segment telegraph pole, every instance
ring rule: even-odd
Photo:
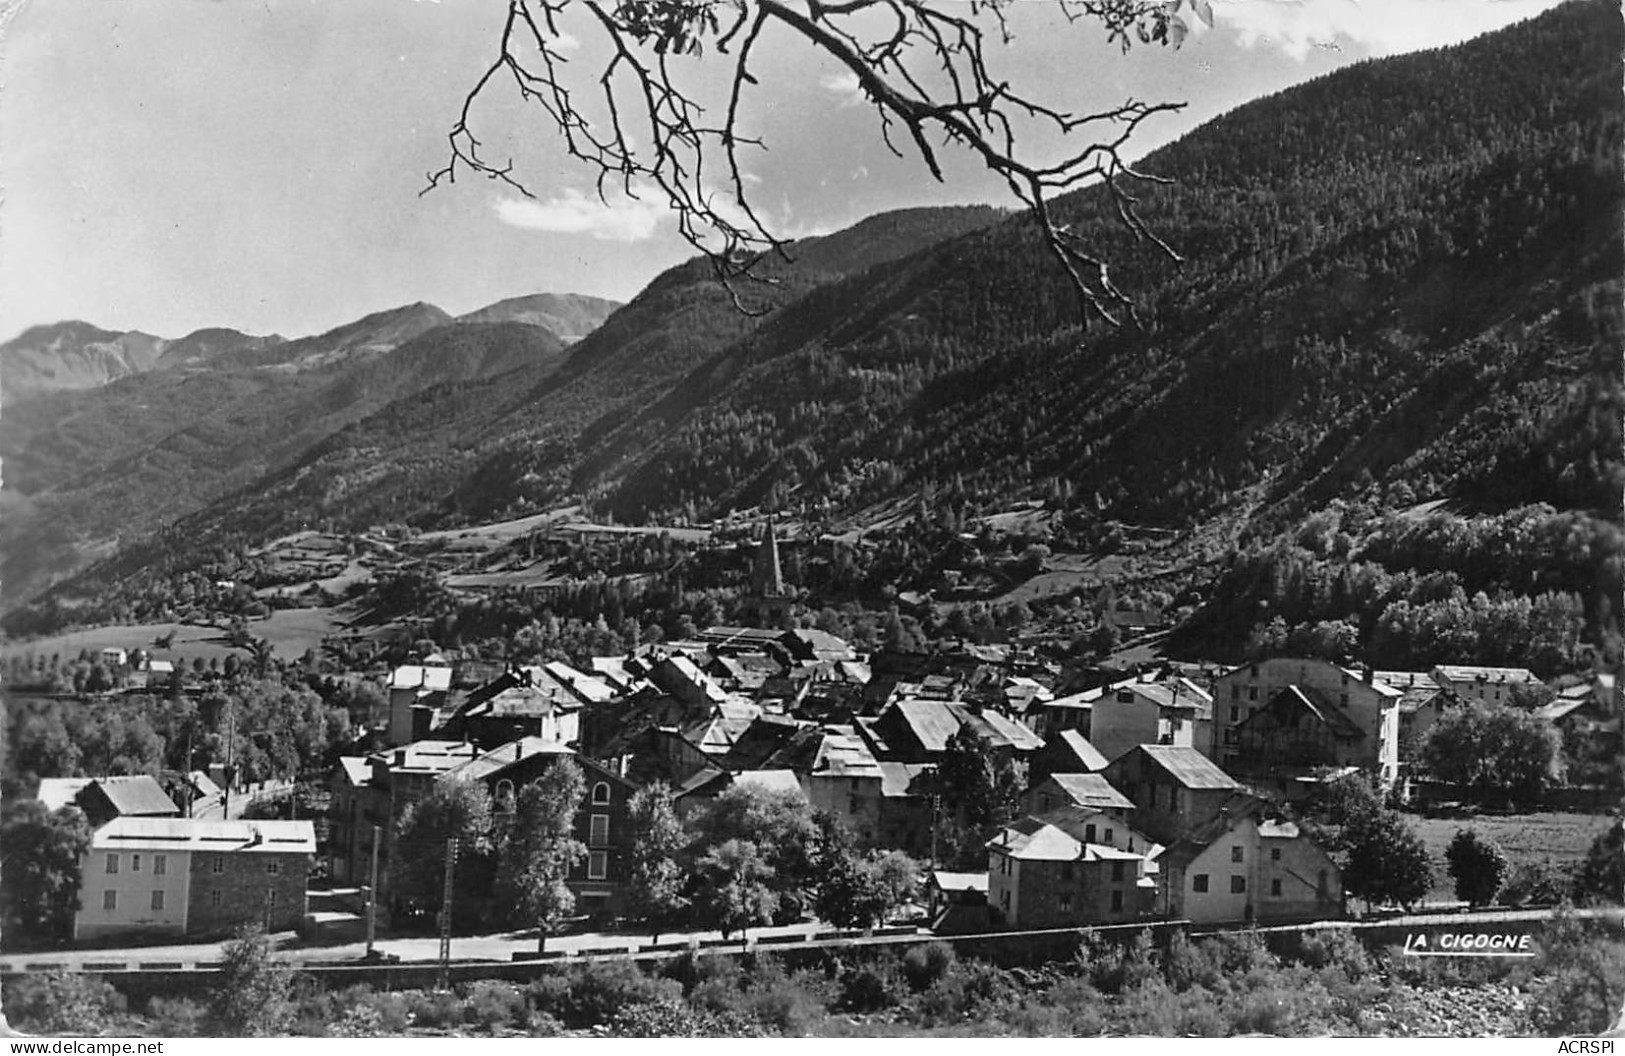
[[[450,977],[449,973],[452,911],[453,883],[457,842],[455,838],[449,838],[446,842],[442,909],[440,919],[440,936],[438,989],[450,990]]]
[[[367,921],[366,956],[369,961],[373,957],[376,932],[376,913],[380,828],[377,824],[371,826],[372,832],[369,885],[367,892]]]

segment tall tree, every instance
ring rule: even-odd
[[[37,801],[23,801],[10,806],[0,827],[0,875],[5,879],[0,888],[0,917],[5,933],[19,939],[48,940],[64,939],[72,936],[73,920],[78,909],[81,880],[81,859],[90,847],[91,829],[87,818],[77,807],[68,806],[52,813]]]
[[[457,842],[459,880],[453,891],[453,914],[468,919],[477,916],[491,890],[488,883],[478,882],[484,872],[479,859],[488,858],[492,849],[492,802],[487,789],[479,782],[450,780],[438,782],[429,794],[406,810],[397,824],[396,838],[388,873],[390,899],[421,913],[441,904],[444,881],[443,853],[448,840]]]
[[[1342,836],[1346,858],[1342,871],[1345,890],[1371,903],[1396,903],[1408,908],[1426,895],[1432,883],[1432,862],[1425,843],[1396,811],[1381,810],[1357,818],[1344,828]]]
[[[772,923],[780,898],[774,888],[775,870],[765,859],[754,841],[729,839],[707,851],[696,863],[695,872],[698,892],[695,902],[696,916],[700,922],[719,928],[725,939],[738,931],[744,939],[747,927]]]
[[[1476,830],[1465,828],[1457,831],[1447,848],[1446,855],[1449,871],[1454,881],[1456,897],[1473,905],[1483,905],[1492,902],[1505,880],[1509,867],[1509,860],[1495,843],[1481,836]]]
[[[539,950],[544,950],[547,937],[562,919],[575,910],[575,896],[568,884],[569,874],[588,854],[587,846],[575,837],[575,820],[587,788],[580,767],[571,759],[558,759],[537,779],[525,787],[518,798],[514,818],[500,848],[494,895],[499,911],[536,924]]]
[[[696,819],[691,856],[697,858],[732,840],[749,841],[771,872],[772,883],[785,916],[794,918],[809,901],[816,874],[814,861],[820,838],[809,804],[799,790],[770,790],[748,785],[736,785],[726,790]]]
[[[1536,802],[1553,781],[1560,755],[1561,739],[1550,723],[1535,715],[1502,706],[1477,705],[1448,711],[1430,730],[1421,750],[1424,764],[1439,779],[1456,785],[1475,801],[1499,805]]]
[[[675,811],[671,788],[658,782],[635,793],[628,804],[630,829],[632,838],[628,876],[628,896],[630,915],[652,930],[657,943],[662,928],[670,925],[689,903],[683,891],[687,877],[679,859],[687,838]]]

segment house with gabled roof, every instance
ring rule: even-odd
[[[1091,744],[1110,760],[1138,744],[1170,744],[1196,747],[1208,755],[1211,741],[1211,697],[1183,678],[1164,682],[1136,680],[1107,689],[1093,702],[1087,734]]]
[[[1134,803],[1136,826],[1153,837],[1166,842],[1215,816],[1232,794],[1243,787],[1238,781],[1191,746],[1139,745],[1113,760],[1102,773],[1105,779]]]
[[[1433,668],[1431,674],[1442,692],[1461,700],[1487,704],[1511,704],[1515,689],[1533,690],[1543,685],[1540,679],[1525,667],[1494,667],[1471,665],[1438,665]]]
[[[588,853],[572,870],[566,882],[576,896],[578,911],[588,914],[616,911],[623,900],[628,876],[632,838],[628,804],[637,787],[614,770],[580,754],[568,746],[543,738],[527,736],[493,749],[447,770],[436,781],[478,781],[491,792],[494,822],[498,826],[512,823],[523,787],[538,780],[547,769],[566,760],[581,768],[586,792],[575,819],[575,837],[585,845]]]
[[[1110,761],[1091,744],[1083,733],[1075,729],[1061,729],[1049,735],[1041,749],[1032,755],[1029,761],[1029,781],[1036,783],[1054,773],[1095,773],[1104,770]]]
[[[1127,826],[1135,808],[1134,803],[1111,785],[1102,774],[1095,773],[1056,773],[1028,789],[1022,798],[1022,808],[1027,814],[1042,815],[1067,807],[1087,808],[1104,812]]]
[[[1371,670],[1347,668],[1314,658],[1275,657],[1234,667],[1217,677],[1214,688],[1215,759],[1227,770],[1253,780],[1289,783],[1297,775],[1275,769],[1279,764],[1256,757],[1253,749],[1241,743],[1241,724],[1269,705],[1281,691],[1295,685],[1304,699],[1313,701],[1326,722],[1343,726],[1342,720],[1329,717],[1333,709],[1361,734],[1357,757],[1348,761],[1370,772],[1383,787],[1391,786],[1398,776],[1401,691],[1376,680]]]
[[[271,931],[296,929],[305,921],[309,869],[317,845],[312,821],[207,820],[175,817],[127,816],[115,818],[96,829],[81,863],[80,908],[74,919],[74,938],[80,941],[123,936],[173,937],[222,935],[243,924],[258,924]]]
[[[1041,816],[1028,816],[1002,828],[987,845],[989,865],[988,903],[1005,928],[1030,929],[1127,922],[1147,917],[1154,911],[1157,867],[1152,856],[1160,848],[1145,835],[1132,830],[1106,813],[1085,808],[1068,808]]]
[[[877,759],[910,762],[936,762],[946,754],[948,743],[962,728],[969,728],[993,753],[1023,758],[1043,748],[1043,740],[1025,726],[997,712],[958,702],[910,699],[897,702],[873,719],[859,718],[855,723]]]
[[[486,748],[508,743],[518,738],[532,736],[562,743],[578,742],[581,732],[581,713],[588,704],[604,704],[614,696],[608,686],[563,664],[536,667],[513,667],[497,679],[470,692],[464,701],[431,732],[437,738],[466,739]]]
[[[143,774],[87,778],[42,778],[36,797],[50,811],[72,804],[82,810],[93,827],[102,825],[118,817],[178,817],[182,812],[154,776]]]
[[[1338,918],[1344,914],[1342,880],[1338,866],[1291,821],[1274,815],[1265,801],[1245,793],[1235,793],[1213,817],[1182,835],[1157,854],[1160,910],[1173,917],[1198,923],[1269,923]]]

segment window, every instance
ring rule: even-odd
[[[1120,860],[1111,862],[1111,880],[1118,883],[1124,879],[1124,863]]]
[[[1111,910],[1120,912],[1123,908],[1123,892],[1120,890],[1115,890],[1111,892]]]
[[[1070,911],[1072,907],[1072,898],[1070,893],[1062,893],[1059,899],[1059,903],[1061,911]]]
[[[267,889],[266,903],[268,907],[274,907],[277,902],[277,892],[273,889]]]
[[[1239,684],[1233,684],[1231,688],[1231,699],[1236,700],[1240,700],[1241,688],[1242,688]]]
[[[598,782],[593,789],[591,802],[595,805],[602,805],[611,803],[611,790],[608,782]]]
[[[222,874],[225,870],[225,857],[222,855],[217,855],[213,857],[211,864],[211,872],[215,874]]]
[[[1349,706],[1349,696],[1346,692],[1339,695],[1339,706],[1345,709]]]
[[[1113,829],[1109,827],[1104,830],[1103,842],[1107,844],[1112,844],[1114,837]]]
[[[1229,720],[1232,722],[1239,722],[1240,710],[1239,706],[1233,706],[1229,708]]]
[[[153,875],[166,875],[167,871],[167,856],[162,854],[155,854],[153,861]]]
[[[607,878],[608,854],[603,851],[589,852],[588,869],[588,878],[592,880],[602,880]]]
[[[1277,847],[1271,849],[1271,861],[1279,861],[1281,858],[1281,849]]]
[[[1231,861],[1238,864],[1244,860],[1244,849],[1240,846],[1233,846],[1231,849]]]
[[[210,903],[211,907],[217,908],[221,905],[222,899],[222,894],[219,890],[210,892]]]
[[[107,890],[103,892],[103,910],[108,912],[117,910],[117,890]]]
[[[119,856],[116,854],[108,854],[106,857],[105,872],[110,875],[118,874],[119,870]]]
[[[1192,880],[1192,891],[1198,893],[1205,893],[1209,891],[1209,878],[1207,874],[1196,874]]]
[[[1258,689],[1255,685],[1251,687],[1248,687],[1248,701],[1257,701],[1258,697]]]
[[[1096,841],[1096,826],[1092,824],[1087,824],[1085,830],[1085,843],[1091,843]]]
[[[1235,744],[1239,743],[1238,732],[1234,729],[1226,729],[1224,732],[1224,744]]]
[[[1282,895],[1282,881],[1279,879],[1272,879],[1270,889],[1271,896],[1278,897]]]
[[[152,891],[151,896],[151,909],[155,911],[163,911],[164,907],[165,892],[161,889]]]
[[[609,841],[609,823],[610,819],[608,814],[593,814],[590,819],[589,844],[594,845],[603,845]]]
[[[1257,664],[1253,664],[1250,668],[1249,678],[1257,679],[1259,672],[1259,668]]]
[[[498,781],[495,794],[495,806],[498,813],[506,814],[514,812],[515,807],[515,792],[513,782],[507,778]]]
[[[1232,875],[1230,879],[1230,889],[1231,893],[1236,894],[1244,893],[1246,889],[1246,881],[1244,876],[1238,875]]]
[[[265,867],[267,875],[278,875],[280,872],[280,861],[276,859],[268,860]]]
[[[131,854],[131,872],[141,872],[141,856],[139,853]]]

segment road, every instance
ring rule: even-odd
[[[186,967],[220,961],[223,942],[134,947],[130,946],[7,954],[0,961],[0,971],[11,972],[107,965]],[[1327,927],[1435,928],[1442,926],[1460,928],[1550,919],[1553,909],[1501,910],[1431,913],[1322,922]],[[500,932],[488,934],[452,937],[452,960],[510,962],[515,952],[535,952],[534,932]],[[306,944],[293,932],[273,935],[279,954],[291,962],[315,964],[357,962],[365,953],[365,942],[319,945]],[[656,940],[651,934],[619,932],[557,935],[548,940],[547,950],[575,953],[624,953],[631,947],[653,945]],[[398,956],[402,963],[434,963],[439,956],[439,938],[431,936],[379,938],[375,949]],[[836,937],[838,929],[816,922],[750,930],[751,940],[777,936]],[[660,943],[721,941],[718,930],[661,934]],[[1575,909],[1575,917],[1608,920],[1625,927],[1625,908]],[[1286,928],[1263,928],[1259,930],[1299,930],[1307,925],[1296,924]]]

